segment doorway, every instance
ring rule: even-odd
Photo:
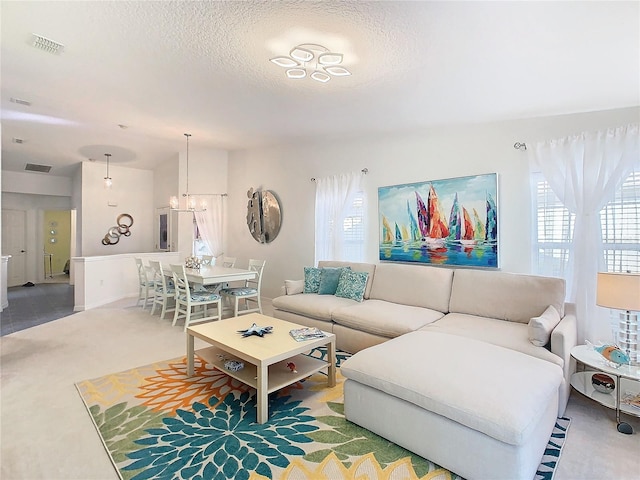
[[[44,211],[42,227],[43,231],[42,235],[43,241],[43,274],[45,283],[54,283],[69,282],[71,256],[71,212],[67,210],[60,210],[50,211]]]
[[[23,210],[2,209],[2,254],[11,256],[8,262],[7,269],[7,286],[10,287],[19,285],[23,285],[26,281],[26,269],[27,251],[26,232],[27,212]]]

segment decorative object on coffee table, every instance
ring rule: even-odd
[[[265,327],[259,326],[254,322],[249,329],[243,330],[238,330],[238,333],[242,333],[242,337],[246,337],[254,335],[262,337],[268,333],[272,333],[273,327],[271,326],[267,326]]]
[[[227,370],[235,372],[240,370],[244,367],[244,363],[240,361],[234,360],[229,360],[225,361],[224,366]]]

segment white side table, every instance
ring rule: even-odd
[[[622,365],[617,368],[611,367],[604,358],[589,345],[579,345],[571,349],[571,356],[584,365],[597,371],[584,371],[574,373],[571,378],[571,385],[580,393],[615,411],[618,431],[627,434],[633,433],[632,425],[620,421],[620,412],[634,416],[640,417],[640,409],[622,402],[622,396],[629,393],[634,394],[640,393],[640,366]],[[593,373],[604,372],[615,379],[615,390],[611,393],[603,393],[594,389],[591,380]]]

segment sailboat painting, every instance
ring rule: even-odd
[[[380,220],[380,230],[379,257],[381,261],[402,262],[485,268],[498,268],[499,239],[498,234],[497,173],[382,187],[378,188],[378,204]]]

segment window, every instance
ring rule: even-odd
[[[345,217],[343,222],[344,242],[344,255],[346,260],[351,261],[363,261],[365,256],[365,239],[364,216],[364,192],[360,191],[356,195],[350,209]]]
[[[212,255],[206,243],[202,238],[195,217],[193,220],[193,249],[194,255],[200,257],[203,255]]]
[[[615,198],[605,206],[600,213],[606,270],[612,272],[640,272],[640,171],[638,170],[629,175],[615,193]],[[575,216],[568,211],[553,192],[541,173],[535,173],[534,178],[534,191],[537,216],[535,224],[534,267],[539,274],[564,277],[564,273],[567,267],[573,235]]]

